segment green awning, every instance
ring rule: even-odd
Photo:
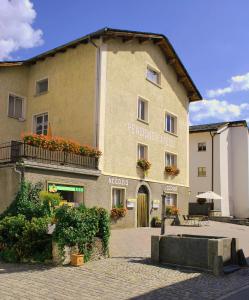
[[[49,184],[48,186],[48,190],[49,192],[66,191],[80,192],[84,192],[84,188],[80,186],[75,186],[63,185],[53,184]]]

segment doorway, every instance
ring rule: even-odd
[[[149,192],[147,187],[143,185],[139,187],[137,198],[137,227],[149,227]]]

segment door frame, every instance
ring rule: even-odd
[[[136,190],[136,199],[138,199],[138,192],[141,186],[145,186],[147,188],[148,194],[148,200],[147,198],[148,204],[148,227],[151,227],[151,216],[150,218],[151,204],[152,194],[151,189],[148,183],[144,182],[142,182],[138,184]],[[136,201],[136,205],[135,220],[135,224],[136,228],[141,228],[139,227],[138,227],[137,210],[138,203]]]

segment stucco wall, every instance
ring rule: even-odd
[[[191,133],[190,136],[190,175],[190,202],[196,202],[196,195],[200,192],[205,192],[211,190],[211,178],[212,166],[211,162],[212,156],[212,141],[209,132],[202,133]],[[198,177],[198,167],[206,167],[206,177]],[[198,143],[206,142],[206,151],[198,152]]]
[[[8,117],[8,101],[9,93],[13,93],[19,96],[26,97],[27,95],[27,88],[29,69],[23,66],[18,66],[16,67],[1,67],[0,70],[0,121],[1,126],[0,127],[0,143],[5,142],[11,139],[15,139],[19,140],[21,133],[25,127],[25,121],[20,121],[16,119]],[[27,104],[27,97],[25,100],[25,104]]]
[[[233,181],[231,182],[233,191],[232,195],[234,204],[234,215],[238,217],[249,217],[249,179],[248,156],[249,147],[248,142],[248,128],[235,127],[231,128],[232,140],[231,146],[229,150],[233,158],[232,164],[229,172],[233,173]]]
[[[54,56],[25,67],[4,67],[0,69],[0,81],[1,85],[0,92],[1,109],[0,114],[0,119],[4,126],[0,128],[0,139],[5,141],[11,139],[20,138],[20,132],[33,132],[33,115],[48,112],[49,118],[53,135],[65,137],[86,144],[95,145],[95,109],[96,65],[96,48],[91,44],[83,45],[83,44],[73,49],[69,49],[64,53],[59,53]],[[8,92],[10,91],[26,97],[26,112],[25,121],[21,122],[7,117]],[[36,96],[36,81],[48,77],[49,85],[48,92],[42,95]]]
[[[0,167],[0,213],[2,213],[11,203],[14,199],[19,187],[19,185],[21,178],[19,173],[15,171],[15,170],[14,166],[3,166],[5,167]]]
[[[111,40],[108,44],[107,51],[106,80],[107,80],[105,113],[104,172],[108,174],[125,175],[134,178],[140,178],[136,167],[137,157],[137,144],[140,143],[148,145],[148,158],[152,165],[146,180],[152,181],[167,182],[185,185],[188,185],[188,153],[187,149],[188,135],[188,101],[186,93],[183,87],[177,80],[176,75],[171,66],[167,64],[161,49],[152,43],[148,43],[140,44],[136,41],[128,43],[122,43],[122,40]],[[165,176],[164,168],[165,166],[165,151],[177,154],[178,164],[180,171],[180,175],[173,178]],[[148,100],[149,114],[149,125],[137,120],[137,102],[139,96]],[[166,110],[178,117],[178,125],[177,136],[172,135],[164,132],[165,127],[164,123]],[[147,64],[161,71],[161,88],[146,80],[146,76]]]

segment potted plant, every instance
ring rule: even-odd
[[[151,164],[148,160],[144,159],[139,159],[137,162],[137,166],[143,171],[145,175],[147,175],[149,168],[150,170]]]
[[[151,226],[156,228],[161,227],[161,219],[157,216],[155,217],[153,217],[151,221]]]
[[[71,256],[71,265],[76,266],[82,266],[84,263],[84,255],[79,253],[72,253]]]

